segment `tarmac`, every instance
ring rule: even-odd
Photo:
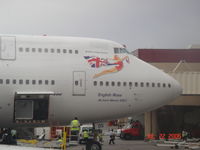
[[[123,140],[118,137],[116,137],[115,144],[109,144],[109,141],[110,137],[108,136],[103,136],[102,150],[166,150],[177,149],[191,149],[200,150],[200,139],[194,139],[196,138],[191,139],[187,139],[187,141],[177,140],[152,140],[148,141],[138,140]],[[34,140],[18,140],[17,146],[5,145],[0,145],[0,150],[49,150],[53,150],[60,149],[60,145],[61,143],[57,140],[44,140],[40,141]],[[85,145],[81,145],[71,146],[67,145],[67,150],[86,150]]]
[[[104,135],[104,141],[102,146],[102,150],[171,150],[171,148],[169,147],[159,147],[152,143],[143,141],[141,140],[121,140],[121,139],[117,137],[115,141],[115,144],[113,144],[109,145],[109,137],[105,137]],[[85,145],[78,145],[80,146],[75,146],[67,147],[67,150],[85,150]]]

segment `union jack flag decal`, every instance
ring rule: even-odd
[[[102,58],[94,56],[84,56],[84,57],[88,62],[92,68],[98,68],[103,66],[107,66],[109,64],[107,59]]]

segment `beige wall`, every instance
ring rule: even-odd
[[[181,62],[177,68],[178,63],[151,63],[151,64],[160,69],[168,73],[178,80],[183,88],[183,94],[187,94],[188,95],[181,96],[171,103],[168,105],[183,105],[196,106],[194,105],[200,106],[200,63],[192,63],[182,62],[182,64]],[[176,68],[177,66],[175,73],[169,73],[171,72]]]
[[[176,71],[179,72],[184,72],[189,71],[196,72],[200,72],[200,63],[190,63],[184,62],[180,64]],[[151,63],[151,64],[160,69],[165,71],[166,72],[172,72],[174,68],[179,64],[177,63]]]
[[[168,105],[176,105],[191,106],[200,106],[200,95],[198,96],[181,96],[171,103]]]
[[[182,93],[184,95],[200,95],[200,72],[177,72],[175,73],[167,73],[170,75],[179,82],[183,90]]]
[[[151,63],[151,64],[160,69],[168,73],[178,80],[181,80],[179,81],[182,85],[183,83],[182,87],[185,88],[185,94],[187,94],[188,95],[183,95],[179,97],[171,103],[168,105],[173,105],[192,106],[200,106],[200,94],[198,90],[196,89],[200,89],[199,79],[200,69],[200,63],[189,63],[186,62],[179,64],[179,68],[178,66],[177,68],[178,63]],[[145,115],[144,119],[145,123],[145,136],[146,136],[151,133],[153,133],[154,135],[158,135],[156,134],[160,132],[159,131],[157,123],[157,118],[156,111],[152,111],[150,112],[146,112]],[[175,74],[171,73],[176,67],[177,67],[176,71],[175,70]],[[183,77],[185,74],[187,78],[183,78]],[[186,80],[187,82],[182,81],[182,80]],[[198,75],[199,76],[196,76],[196,72]],[[179,77],[176,77],[176,73],[177,73],[177,76]],[[195,74],[192,73],[194,73],[195,71]]]
[[[150,134],[156,135],[157,137],[157,135],[159,131],[158,131],[157,116],[156,111],[152,111],[150,112],[145,112],[144,118],[144,122],[145,132],[144,130],[145,134],[145,138],[146,137]]]

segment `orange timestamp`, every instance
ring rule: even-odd
[[[158,139],[181,139],[182,138],[181,133],[171,133],[167,134],[163,133],[160,133]],[[146,138],[152,140],[157,139],[157,136],[156,135],[151,133],[152,134],[148,134]]]

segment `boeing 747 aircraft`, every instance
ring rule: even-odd
[[[2,35],[0,37],[0,123],[0,127],[37,126],[66,125],[76,116],[82,122],[92,122],[104,120],[114,119],[144,112],[157,108],[168,103],[181,94],[181,88],[178,82],[162,71],[150,65],[130,54],[124,46],[115,42],[101,39],[86,38],[68,37],[34,36]]]

